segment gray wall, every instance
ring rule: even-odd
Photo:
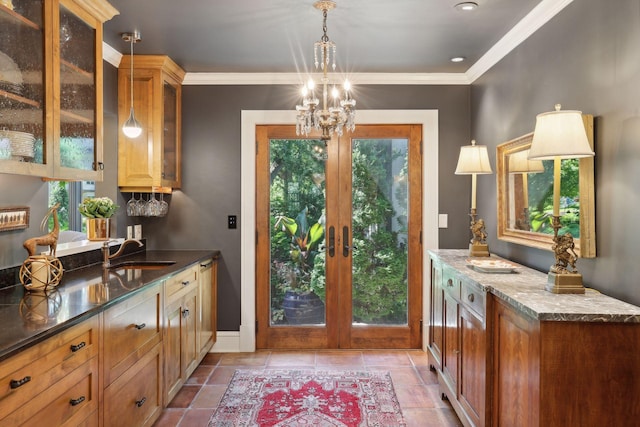
[[[171,196],[170,214],[166,217],[143,220],[143,232],[149,240],[149,247],[179,249],[188,248],[221,250],[222,258],[219,267],[219,330],[238,330],[240,322],[240,257],[240,229],[230,230],[226,228],[227,214],[238,215],[239,227],[253,227],[253,224],[244,224],[240,216],[241,196],[240,192],[241,178],[240,161],[241,145],[241,110],[291,110],[295,104],[294,89],[288,86],[184,86],[183,94],[183,189]],[[369,86],[358,88],[358,109],[439,109],[440,133],[440,212],[449,213],[451,223],[468,221],[463,202],[468,199],[470,185],[467,179],[453,175],[460,145],[469,144],[469,86]],[[468,228],[452,227],[440,231],[441,247],[463,247],[468,240]],[[453,198],[450,194],[461,194],[462,198]]]
[[[496,145],[532,131],[537,113],[553,110],[554,103],[561,103],[564,109],[580,110],[595,117],[596,131],[595,169],[596,183],[596,225],[597,259],[579,259],[578,265],[586,286],[640,306],[638,247],[640,234],[635,216],[640,209],[640,83],[640,2],[636,0],[617,0],[613,2],[598,0],[580,0],[572,3],[471,86],[472,135],[481,143],[488,144],[494,166]],[[488,229],[490,249],[496,253],[545,272],[554,261],[551,252],[496,240],[496,181],[480,177],[478,181],[478,208],[485,216]]]

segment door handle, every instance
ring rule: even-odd
[[[349,246],[347,243],[349,242],[349,229],[346,225],[343,228],[343,257],[347,257],[349,256],[349,252],[353,250],[357,250],[357,247],[353,246]]]
[[[328,252],[330,257],[334,257],[335,253],[335,229],[332,225],[329,229],[329,241]]]

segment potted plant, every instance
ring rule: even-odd
[[[299,213],[295,219],[281,215],[276,217],[275,228],[284,231],[288,237],[287,242],[289,249],[289,260],[274,260],[272,264],[272,272],[277,282],[277,286],[284,291],[284,299],[282,305],[287,322],[291,324],[316,324],[324,322],[324,304],[317,294],[313,291],[311,278],[315,260],[318,254],[317,247],[324,235],[324,227],[319,221],[309,226],[307,219],[307,209],[305,208]]]
[[[96,241],[104,241],[109,239],[110,223],[110,219],[115,213],[119,206],[108,197],[86,197],[78,207],[80,214],[87,219],[87,235],[89,240]]]

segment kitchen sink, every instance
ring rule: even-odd
[[[118,263],[112,264],[108,269],[142,269],[146,270],[153,269],[162,269],[175,264],[175,261],[125,261]]]

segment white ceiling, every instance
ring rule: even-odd
[[[329,12],[327,24],[329,38],[337,44],[337,71],[351,75],[373,74],[418,75],[420,81],[436,76],[448,75],[450,81],[470,82],[573,0],[474,0],[480,7],[472,12],[459,12],[454,6],[462,0],[336,0],[337,8]],[[122,40],[120,34],[137,30],[143,39],[134,46],[135,54],[166,54],[188,72],[188,77],[207,74],[256,73],[301,75],[313,71],[313,43],[322,37],[322,13],[314,8],[311,0],[109,0],[120,13],[104,24],[104,42],[120,53],[128,54],[130,45]],[[463,56],[467,59],[460,64],[449,61],[452,56]]]

